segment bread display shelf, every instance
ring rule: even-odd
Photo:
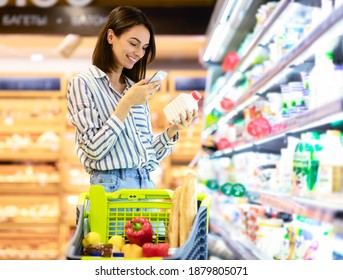
[[[24,184],[36,184],[38,188],[38,186],[44,186],[52,184],[60,184],[61,180],[60,175],[54,165],[40,164],[24,164],[0,164],[0,183],[4,185],[7,184],[8,186],[12,184]]]
[[[59,216],[55,214],[53,215],[55,216],[37,216],[39,215],[43,215],[45,214],[34,213],[30,213],[30,210],[27,210],[27,213],[23,214],[18,214],[15,216],[5,216],[6,214],[1,213],[0,220],[0,231],[5,228],[19,228],[23,225],[26,224],[30,226],[30,227],[34,227],[38,225],[45,225],[50,224],[54,225],[59,223]],[[1,212],[5,212],[4,211],[5,206],[3,209],[0,209]],[[25,210],[20,208],[21,212]]]
[[[59,152],[60,148],[60,136],[53,131],[33,132],[35,131],[21,133],[15,132],[13,133],[9,132],[5,133],[4,130],[0,135],[0,159],[5,160],[10,159],[17,160],[18,156],[23,157],[24,161],[27,158],[31,158],[35,159],[37,157],[38,159],[47,157],[49,160],[52,156],[54,160],[58,159]]]
[[[69,226],[76,226],[76,219],[74,214],[73,216],[63,217],[62,219],[62,223]]]
[[[82,185],[64,185],[62,188],[65,193],[72,194],[79,194],[83,192],[87,192],[89,189],[90,184],[86,184]]]
[[[39,230],[28,232],[24,232],[20,230],[15,229],[15,232],[8,232],[2,233],[0,229],[0,259],[21,259],[25,260],[34,259],[57,259],[59,252],[59,234],[58,227],[55,226],[54,232],[47,232],[41,233],[42,228],[39,228]]]
[[[16,259],[17,260],[43,260],[41,259],[53,260],[57,259],[59,255],[59,251],[57,250],[24,250],[20,249],[14,250],[12,249],[8,250],[4,250],[0,249],[0,260]]]
[[[38,225],[55,224],[59,224],[59,221],[60,223],[59,217],[34,217],[29,216],[25,217],[5,217],[7,218],[1,217],[0,220],[0,231],[4,226],[8,228],[13,228],[11,227],[18,229],[18,224],[27,224],[31,227],[35,227]],[[45,237],[45,232],[44,235]]]
[[[19,149],[15,151],[11,149],[0,149],[0,161],[10,161],[17,162],[19,161],[24,162],[28,161],[41,162],[55,162],[59,160],[59,153],[57,152],[53,152],[48,150],[43,152],[40,148],[38,152],[36,149],[31,149],[33,150],[26,148],[23,149]]]
[[[14,125],[5,125],[2,123],[0,123],[0,130],[1,132],[12,133],[42,133],[48,130],[59,134],[63,132],[64,128],[61,124],[61,120],[55,122],[41,121],[40,121],[36,123],[28,121],[27,122],[26,120],[21,122]]]
[[[0,105],[0,116],[9,124],[11,121],[28,119],[33,120],[52,120],[63,117],[65,112],[65,102],[64,98],[53,98],[49,97],[47,98],[1,98],[6,101]]]
[[[60,165],[62,180],[62,189],[68,192],[74,192],[78,193],[86,191],[88,191],[89,185],[89,174],[84,170],[83,166],[79,163],[68,162],[66,163],[61,163]]]
[[[52,194],[57,195],[59,190],[59,185],[61,185],[57,183],[51,184],[37,185],[37,183],[4,183],[0,182],[0,193],[1,195],[6,194],[12,194],[14,195],[26,193],[25,194],[39,195],[44,194]]]
[[[25,235],[25,238],[32,239],[54,239],[59,232],[59,226],[56,221],[57,220],[46,220],[46,223],[40,223],[34,222],[30,223],[26,222],[22,223],[4,222],[0,222],[0,244],[6,238],[13,240],[18,239],[22,239]]]
[[[58,223],[60,215],[59,198],[55,195],[42,194],[38,195],[33,195],[19,194],[14,197],[10,195],[0,195],[0,232],[4,227],[4,225],[9,226],[15,226],[19,229],[23,224],[27,223],[31,225],[38,224],[51,224]]]

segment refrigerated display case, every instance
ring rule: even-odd
[[[213,174],[212,180],[217,180],[217,184],[208,184],[211,178],[207,178],[203,184],[214,196],[212,230],[221,235],[239,259],[342,259],[342,226],[343,200],[341,184],[334,188],[327,181],[340,179],[343,159],[337,148],[335,163],[324,163],[325,140],[332,134],[341,135],[343,115],[343,78],[342,74],[343,54],[342,42],[343,6],[340,1],[248,1],[219,1],[207,32],[208,39],[202,62],[208,70],[204,107],[204,124],[202,132],[202,145],[204,153],[199,162],[207,162],[203,166],[213,165],[218,166],[221,159],[229,160],[229,165],[224,164],[222,169]],[[233,190],[238,183],[244,186],[244,195],[235,196]],[[222,106],[224,98],[231,103],[229,107]],[[219,27],[221,37],[216,36]],[[336,172],[325,173],[328,169]],[[216,49],[212,46],[223,46]]]

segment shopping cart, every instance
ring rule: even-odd
[[[90,231],[94,231],[99,233],[104,244],[113,235],[122,235],[127,241],[124,228],[127,221],[131,220],[135,217],[143,217],[149,219],[153,226],[154,232],[156,237],[155,242],[160,243],[167,242],[167,236],[169,221],[169,215],[172,202],[173,191],[162,189],[151,190],[129,189],[124,189],[111,193],[106,193],[101,185],[90,186],[90,192],[80,194],[76,208],[76,231],[68,247],[66,255],[68,260],[103,259],[117,259],[115,258],[101,258],[83,255],[82,238]],[[153,259],[188,260],[204,260],[208,258],[208,245],[207,238],[209,218],[209,213],[210,197],[206,194],[197,194],[198,210],[190,233],[186,242],[180,247],[176,249],[174,254],[170,257]]]

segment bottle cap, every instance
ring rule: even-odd
[[[196,101],[199,101],[202,97],[200,93],[198,91],[195,90],[191,93],[193,97]]]

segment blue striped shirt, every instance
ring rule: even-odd
[[[150,112],[148,103],[141,105],[131,107],[130,111],[124,122],[120,121],[113,113],[120,100],[123,95],[118,94],[110,84],[108,76],[93,64],[87,71],[80,73],[71,79],[68,85],[67,97],[68,105],[68,117],[71,122],[76,128],[75,140],[78,158],[88,173],[92,170],[107,170],[127,168],[146,168],[152,171],[158,166],[160,161],[170,154],[174,145],[178,138],[178,134],[174,139],[169,139],[166,131],[154,137],[150,119]],[[133,81],[127,79],[127,86],[123,94],[133,85]]]

